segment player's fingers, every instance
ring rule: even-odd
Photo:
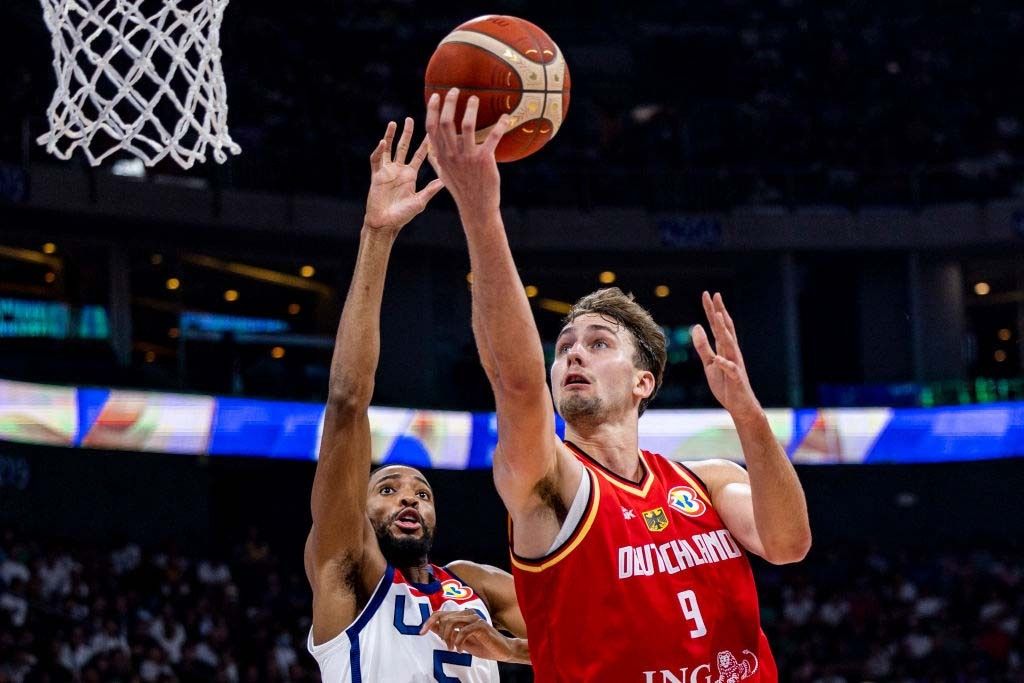
[[[425,125],[429,147],[428,152],[434,154],[444,153],[445,148],[443,136],[440,129],[441,97],[435,92],[428,100],[426,121]]]
[[[708,291],[704,291],[701,298],[702,304],[713,333],[717,334],[714,329],[716,320],[715,317],[715,313],[716,313],[711,295]]]
[[[714,364],[719,367],[732,379],[738,381],[741,379],[741,372],[739,366],[733,362],[720,355],[716,355],[713,360]]]
[[[705,331],[701,325],[697,324],[691,330],[691,337],[694,347],[701,359],[704,366],[708,366],[713,363],[715,355]]]
[[[423,623],[420,630],[420,635],[424,635],[429,631],[435,628],[435,627],[441,619],[444,613],[439,611],[437,612],[433,612]]]
[[[738,339],[734,322],[725,305],[721,293],[715,293],[713,300],[715,310],[722,314],[726,327],[733,337],[734,339]]]
[[[386,144],[385,140],[381,139],[371,154],[370,157],[371,172],[374,173],[379,170],[382,164],[383,157]]]
[[[482,645],[485,634],[485,630],[486,622],[480,622],[472,623],[461,627],[459,632],[455,634],[452,643],[452,649],[457,652],[465,650],[473,640]]]
[[[404,164],[406,160],[407,155],[411,142],[414,126],[414,120],[410,117],[406,117],[401,135],[399,139],[394,158],[395,163]]]
[[[445,151],[449,154],[458,149],[458,138],[455,127],[455,114],[459,92],[457,88],[452,88],[447,93],[444,99],[439,121],[440,131],[440,136],[444,141]]]
[[[493,152],[500,142],[502,138],[508,131],[511,125],[511,119],[507,114],[503,114],[493,126],[483,144],[483,145],[488,152]]]
[[[429,137],[425,136],[414,153],[408,165],[415,170],[418,171],[422,165],[423,161],[426,159],[430,149]]]
[[[427,104],[427,111],[425,121],[425,129],[428,135],[432,135],[437,136],[440,113],[440,99],[438,93],[433,93],[429,98]]]
[[[431,199],[442,189],[444,188],[444,183],[439,179],[434,179],[418,192],[415,194],[422,202],[424,207],[428,204]]]
[[[382,163],[386,165],[392,162],[392,152],[394,137],[397,129],[397,125],[394,121],[390,121],[387,126],[384,138],[385,145]]]
[[[461,123],[461,132],[463,137],[467,144],[471,141],[475,140],[476,124],[479,105],[479,98],[475,96],[469,96]]]
[[[723,355],[733,361],[740,361],[740,353],[738,344],[735,338],[727,326],[725,316],[720,312],[715,312],[715,319],[716,348],[719,355]]]

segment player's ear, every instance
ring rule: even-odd
[[[648,398],[653,394],[656,383],[654,375],[651,371],[641,369],[636,372],[634,391],[634,395],[642,399]]]

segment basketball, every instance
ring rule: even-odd
[[[451,87],[460,89],[455,122],[461,121],[469,97],[475,95],[480,99],[477,121],[477,141],[482,141],[503,113],[511,116],[511,127],[496,148],[496,159],[500,162],[514,161],[529,156],[539,150],[557,133],[567,113],[570,96],[570,74],[561,50],[543,30],[528,21],[511,16],[487,15],[465,22],[457,27],[443,39],[429,61],[425,76],[425,101],[436,92],[442,98]]]

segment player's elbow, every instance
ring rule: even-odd
[[[512,400],[533,400],[539,392],[548,393],[546,373],[542,364],[539,368],[502,368],[499,364],[491,378],[491,382],[496,395],[500,397],[506,397]]]
[[[340,416],[361,414],[366,411],[372,399],[374,388],[374,381],[356,382],[337,381],[331,384],[328,394],[327,407]]]
[[[773,564],[777,565],[790,564],[802,561],[809,553],[812,543],[811,533],[809,528],[799,533],[793,535],[774,545],[770,548],[766,547],[764,559]]]

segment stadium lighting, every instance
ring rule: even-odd
[[[1005,351],[1000,349],[1000,350],[995,351],[994,356],[995,361],[1001,363],[1007,360],[1007,355]]]
[[[291,303],[288,307],[288,313],[292,315],[297,315],[301,310],[301,306],[297,303]]]
[[[990,285],[987,282],[981,281],[974,284],[974,291],[976,295],[980,296],[984,296],[990,293],[991,289]]]
[[[563,315],[567,314],[572,308],[571,304],[563,301],[544,298],[540,298],[538,302],[539,307],[545,310]]]
[[[51,284],[55,282],[56,278],[56,273],[49,271],[45,274],[44,279],[46,283]]]
[[[233,302],[238,300],[239,294],[237,290],[230,289],[224,292],[224,297],[225,301],[229,302]]]
[[[274,346],[271,351],[271,356],[275,359],[282,359],[285,355],[285,349],[280,346]]]
[[[178,290],[181,284],[179,279],[171,277],[166,282],[166,288],[171,291]]]
[[[1010,341],[1012,334],[1010,328],[1003,328],[998,331],[998,339],[1001,341]]]
[[[611,284],[615,282],[617,278],[616,274],[612,271],[602,271],[598,277],[599,281],[603,284]]]
[[[50,255],[55,253],[57,249],[56,245],[51,242],[46,242],[42,247],[43,253]]]
[[[315,269],[312,265],[303,265],[300,269],[300,274],[302,277],[309,278],[313,277],[315,274]]]
[[[532,298],[536,297],[539,291],[537,287],[533,285],[526,285],[524,289],[527,297]]]
[[[670,292],[670,288],[666,285],[658,285],[654,291],[655,296],[659,298],[664,298],[669,296]]]

